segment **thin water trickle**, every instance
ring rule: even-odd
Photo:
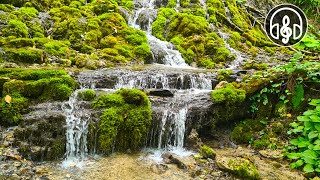
[[[242,62],[243,64],[245,60],[244,56],[245,57],[244,53],[241,52],[233,48],[229,45],[227,41],[230,37],[230,35],[226,33],[220,32],[218,32],[219,36],[224,40],[226,47],[230,52],[231,55],[235,55],[236,56],[235,58],[231,63],[227,69],[236,70],[241,68]]]
[[[161,56],[161,62],[154,61],[157,63],[168,65],[173,67],[182,68],[191,68],[190,66],[186,64],[179,51],[174,49],[174,45],[169,42],[163,41],[159,39],[152,35],[152,22],[155,20],[151,17],[153,16],[148,16],[147,28],[143,28],[138,24],[138,19],[142,14],[143,13],[147,12],[151,12],[155,10],[155,0],[140,0],[142,7],[138,9],[134,9],[132,13],[132,17],[129,20],[129,26],[130,26],[137,29],[142,30],[146,33],[151,50],[153,53],[153,50],[160,51],[165,54],[162,58]]]

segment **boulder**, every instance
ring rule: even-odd
[[[243,158],[237,157],[216,157],[216,163],[217,165],[221,170],[229,172],[235,174],[244,179],[253,180],[260,179],[260,174],[258,170],[254,164],[248,160]]]

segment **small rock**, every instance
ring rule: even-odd
[[[70,174],[66,174],[66,178],[70,178],[72,176]]]

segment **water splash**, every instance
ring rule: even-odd
[[[152,15],[155,10],[155,0],[145,0],[147,1],[140,0],[142,7],[138,9],[134,9],[128,23],[131,27],[141,30],[145,31],[146,34],[148,39],[148,42],[151,48],[151,50],[153,54],[154,60],[158,63],[178,68],[191,68],[190,66],[186,64],[179,51],[175,49],[174,45],[169,42],[163,41],[159,39],[152,35],[152,22],[154,21],[154,17],[149,14],[146,14],[147,13],[151,13]],[[146,27],[141,27],[138,22],[139,17],[140,17],[144,12],[148,18],[147,25]],[[155,51],[157,52],[161,52],[161,57],[157,58],[155,58],[156,54]]]
[[[231,55],[235,55],[236,57],[231,63],[227,69],[236,70],[236,69],[240,69],[242,64],[244,63],[245,59],[245,54],[233,48],[229,45],[227,41],[230,37],[230,35],[226,33],[220,32],[218,32],[218,35],[224,40],[226,47],[230,52]]]

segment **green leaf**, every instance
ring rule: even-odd
[[[305,121],[304,124],[304,128],[307,132],[309,130],[313,127],[313,123],[311,122]]]
[[[308,134],[308,138],[311,139],[318,137],[319,133],[312,131]]]
[[[314,172],[314,169],[312,165],[310,164],[306,164],[303,169],[305,171],[303,172],[309,173]]]
[[[311,143],[308,141],[302,141],[300,142],[299,142],[298,146],[299,148],[308,147]]]
[[[310,116],[310,118],[312,121],[313,122],[320,122],[320,117],[315,115],[311,115],[313,116]]]
[[[304,163],[304,161],[300,159],[301,160],[299,160],[295,162],[297,168],[298,167],[299,167],[303,165]]]
[[[320,123],[314,123],[314,126],[316,130],[320,131]]]
[[[310,119],[306,116],[299,116],[296,118],[300,121],[310,121]]]
[[[316,144],[315,147],[314,145],[312,149],[316,151],[320,150],[320,144]]]
[[[290,140],[290,142],[292,145],[299,146],[297,145],[301,142],[297,139],[294,139]]]
[[[304,158],[317,159],[318,157],[318,153],[317,155],[316,151],[312,150],[308,150],[310,149],[306,150],[305,151],[301,153],[301,156]]]
[[[310,110],[306,111],[302,114],[305,116],[310,116],[314,114],[315,113],[314,110]]]
[[[288,153],[286,156],[290,159],[299,159],[301,157],[301,153]]]
[[[309,105],[318,106],[320,105],[320,99],[312,99],[310,103],[309,104]]]

